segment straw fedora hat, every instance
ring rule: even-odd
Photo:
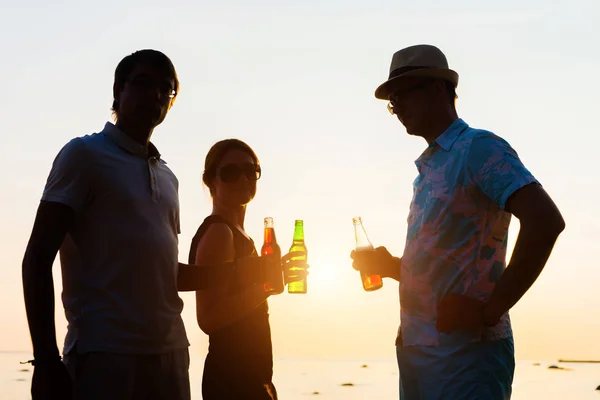
[[[375,92],[375,97],[384,100],[389,100],[390,96],[394,91],[400,79],[408,76],[419,77],[427,77],[441,79],[451,82],[455,88],[458,84],[458,74],[454,71],[449,69],[447,59],[440,49],[431,45],[422,44],[405,48],[396,52],[392,58],[388,80],[379,86]]]

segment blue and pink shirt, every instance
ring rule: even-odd
[[[414,191],[408,218],[408,230],[402,265],[400,288],[401,332],[404,346],[422,345],[431,346],[502,339],[513,336],[508,312],[495,327],[485,329],[480,337],[465,336],[461,333],[446,334],[436,331],[437,305],[446,294],[461,294],[486,302],[505,268],[509,225],[512,216],[505,209],[507,199],[520,188],[538,182],[522,163],[514,149],[503,139],[488,131],[471,128],[461,119],[456,119],[444,133],[434,140],[415,162],[419,173],[414,182]]]

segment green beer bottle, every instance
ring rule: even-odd
[[[293,238],[293,242],[290,248],[289,252],[302,252],[302,254],[291,259],[293,261],[304,261],[305,264],[307,260],[307,249],[304,240],[303,220],[296,220]],[[305,276],[303,279],[288,283],[288,293],[301,294],[307,293],[307,280]],[[294,271],[304,271],[305,267],[301,265],[290,268],[290,278],[295,278],[299,275],[294,275]]]

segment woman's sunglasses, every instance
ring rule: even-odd
[[[261,176],[261,170],[260,166],[252,163],[246,163],[242,164],[228,164],[219,168],[218,175],[223,182],[231,183],[238,181],[243,174],[250,181],[254,180],[254,181],[258,180]]]

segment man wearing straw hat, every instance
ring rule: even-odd
[[[418,171],[408,218],[408,229],[403,258],[392,257],[383,246],[372,252],[352,253],[355,268],[370,274],[376,273],[400,281],[401,324],[396,342],[400,379],[400,399],[454,399],[510,399],[514,368],[514,343],[508,311],[526,292],[540,274],[565,223],[555,204],[540,184],[522,163],[514,149],[503,139],[488,131],[471,127],[457,115],[455,105],[458,74],[449,68],[445,55],[434,45],[417,45],[400,50],[393,55],[388,79],[374,91],[376,98],[388,101],[388,110],[400,120],[409,135],[420,136],[426,140],[428,146],[415,162]],[[511,214],[520,220],[520,230],[510,262],[506,265],[507,240]]]

